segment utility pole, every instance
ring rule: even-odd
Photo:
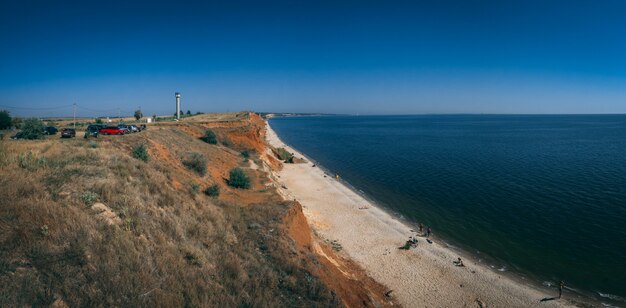
[[[73,125],[75,131],[76,128],[76,104],[74,101],[73,106]]]

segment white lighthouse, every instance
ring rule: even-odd
[[[176,119],[179,120],[180,118],[180,100],[181,94],[178,92],[175,93],[176,103]]]

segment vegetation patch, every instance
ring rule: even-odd
[[[1,111],[0,112],[0,130],[6,129],[10,127],[12,123],[12,119],[8,111],[4,110],[3,110]]]
[[[215,184],[208,187],[204,190],[204,192],[207,196],[214,197],[218,197],[220,193],[220,189],[218,185],[216,184]]]
[[[281,160],[287,163],[293,163],[294,155],[289,152],[284,148],[280,147],[282,148],[276,148],[275,151],[276,156]]]
[[[199,153],[191,153],[190,157],[184,161],[183,162],[184,165],[189,169],[197,173],[198,175],[203,176],[206,174],[207,170],[207,158],[203,155]]]
[[[86,205],[89,206],[93,205],[99,198],[99,196],[97,193],[90,191],[86,191],[82,193],[80,197],[82,202]]]
[[[199,192],[200,188],[200,185],[196,183],[191,183],[190,188],[190,190],[191,194],[195,195]]]
[[[31,151],[30,150],[27,154],[21,153],[18,157],[18,164],[20,168],[26,169],[31,171],[36,170],[42,167],[46,166],[46,159],[43,157],[38,157]]]
[[[226,137],[224,137],[223,141],[222,139],[222,144],[227,147],[231,147],[232,145],[232,144],[231,140]]]
[[[250,179],[246,173],[241,168],[237,167],[232,169],[231,168],[228,184],[229,185],[236,188],[249,189],[251,186]]]
[[[149,157],[146,145],[144,144],[141,144],[134,146],[132,151],[133,155],[134,158],[147,162],[149,159]]]
[[[210,130],[207,130],[205,134],[206,135],[202,137],[202,140],[210,144],[217,144],[217,137],[214,131]]]
[[[22,138],[27,139],[42,139],[44,136],[44,126],[42,121],[36,118],[28,118],[23,121],[22,126]]]

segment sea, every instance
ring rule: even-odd
[[[399,116],[311,116],[272,118],[268,122],[283,141],[332,173],[336,173],[352,187],[395,215],[413,225],[421,223],[432,228],[433,234],[452,247],[466,252],[477,262],[535,284],[556,290],[559,281],[563,279],[569,296],[591,297],[606,306],[626,307],[626,115],[403,115]]]

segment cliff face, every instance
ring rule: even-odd
[[[314,237],[303,213],[301,205],[297,202],[292,202],[290,209],[283,219],[285,228],[301,255],[314,254],[315,258],[314,265],[309,264],[313,274],[319,278],[340,300],[345,307],[383,307],[394,306],[394,302],[389,298],[385,298],[384,294],[389,290],[366,275],[364,270],[350,260],[341,256],[327,244]]]
[[[0,306],[49,305],[181,306],[185,305],[204,306],[363,306],[378,301],[382,288],[369,279],[354,265],[335,255],[333,251],[313,238],[298,203],[282,200],[269,175],[281,165],[267,150],[264,140],[265,128],[263,120],[253,113],[192,116],[178,123],[157,123],[141,133],[123,136],[104,136],[94,139],[14,141],[1,140],[0,148]],[[236,189],[227,185],[230,169],[240,167],[250,177],[251,189]],[[218,137],[218,145],[208,144],[199,139],[207,129],[213,129]],[[148,162],[135,158],[132,153],[142,143],[148,150]],[[202,192],[211,185],[219,186],[219,197],[209,196]]]

